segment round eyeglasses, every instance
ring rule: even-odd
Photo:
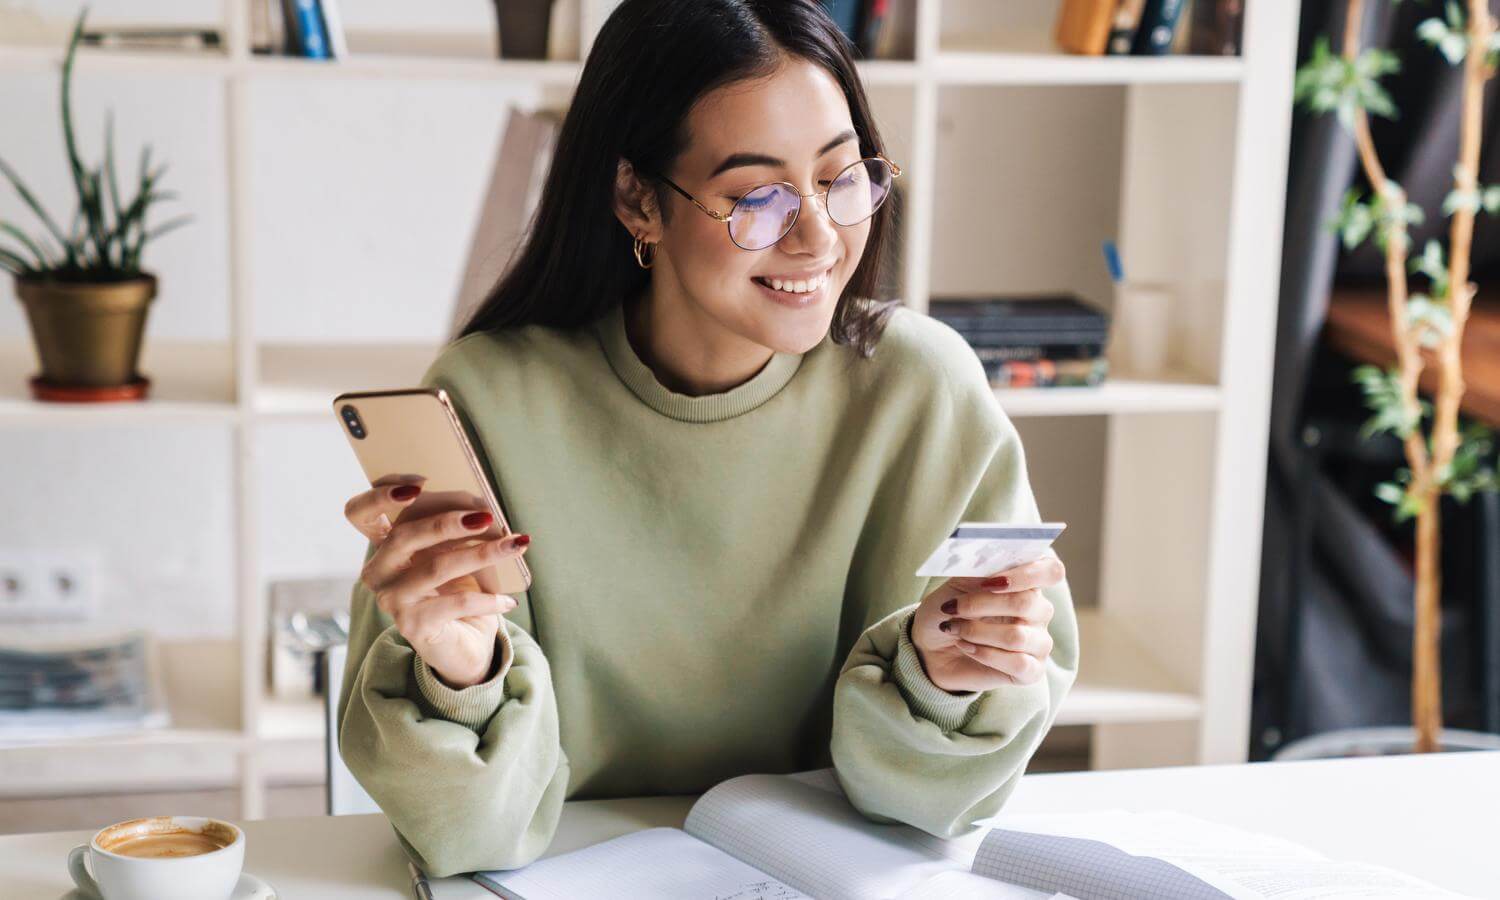
[[[727,224],[731,240],[744,250],[764,250],[775,244],[791,230],[800,212],[803,198],[822,196],[831,221],[846,227],[858,224],[873,215],[889,195],[894,179],[901,174],[901,168],[880,154],[859,160],[842,169],[823,191],[803,194],[790,182],[774,182],[756,187],[737,199],[731,211],[725,214],[710,209],[664,175],[658,177],[708,215]]]

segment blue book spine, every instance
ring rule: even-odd
[[[861,6],[860,0],[822,0],[822,4],[829,16],[840,29],[851,43],[855,43],[858,37],[859,17]]]
[[[295,9],[298,20],[298,30],[301,34],[303,55],[309,58],[324,59],[330,58],[318,0],[295,0]]]
[[[1132,50],[1133,55],[1164,55],[1169,53],[1179,18],[1184,6],[1184,0],[1146,0]]]

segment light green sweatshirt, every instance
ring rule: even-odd
[[[339,749],[351,772],[386,813],[404,845],[431,875],[523,866],[545,852],[566,799],[695,793],[744,772],[779,773],[833,766],[853,805],[875,822],[906,822],[938,836],[953,836],[1002,809],[1077,676],[1077,621],[1066,582],[1044,591],[1057,610],[1049,628],[1055,644],[1041,681],[978,692],[951,694],[929,681],[908,633],[914,608],[941,580],[912,574],[959,521],[1040,522],[1017,432],[1000,407],[972,350],[951,327],[904,307],[896,309],[872,358],[828,339],[805,354],[778,353],[752,379],[724,393],[689,397],[663,387],[632,350],[619,305],[589,326],[571,333],[540,326],[469,335],[445,347],[422,380],[447,390],[482,457],[513,529],[533,536],[525,557],[535,580],[501,628],[493,678],[460,691],[447,687],[428,670],[361,582],[354,585],[348,662],[338,708]]]

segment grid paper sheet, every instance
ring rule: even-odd
[[[1135,857],[1103,841],[1028,833],[995,828],[985,839],[975,860],[975,872],[1037,890],[1059,891],[1065,890],[1083,900],[1137,900],[1144,897],[1172,898],[1176,900],[1231,900],[1231,896],[1160,859]]]
[[[887,900],[942,872],[967,866],[910,839],[910,826],[875,824],[851,806],[843,794],[778,775],[747,775],[731,779],[712,788],[693,807],[684,826],[687,832],[724,850],[764,872],[815,897],[831,900]]]
[[[519,869],[473,873],[473,879],[506,900],[578,900],[582,898],[610,898],[614,900],[809,900],[806,895],[675,828],[651,828],[558,856],[539,860]]]
[[[1068,814],[1003,814],[988,820],[994,827],[980,847],[972,871],[1044,890],[1063,890],[1083,900],[1123,900],[1142,896],[1250,900],[1367,900],[1394,898],[1405,900],[1455,900],[1461,896],[1392,869],[1360,862],[1336,861],[1297,843],[1172,811],[1129,812],[1117,809]]]

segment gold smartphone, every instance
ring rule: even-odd
[[[459,548],[509,535],[510,528],[490,481],[446,392],[440,388],[414,388],[410,389],[343,393],[334,398],[333,409],[372,487],[409,482],[421,484],[422,493],[402,510],[393,524],[459,509],[491,512],[494,521],[486,531],[434,545],[435,552]],[[529,589],[532,576],[522,556],[513,556],[473,573],[484,592],[512,595]]]

